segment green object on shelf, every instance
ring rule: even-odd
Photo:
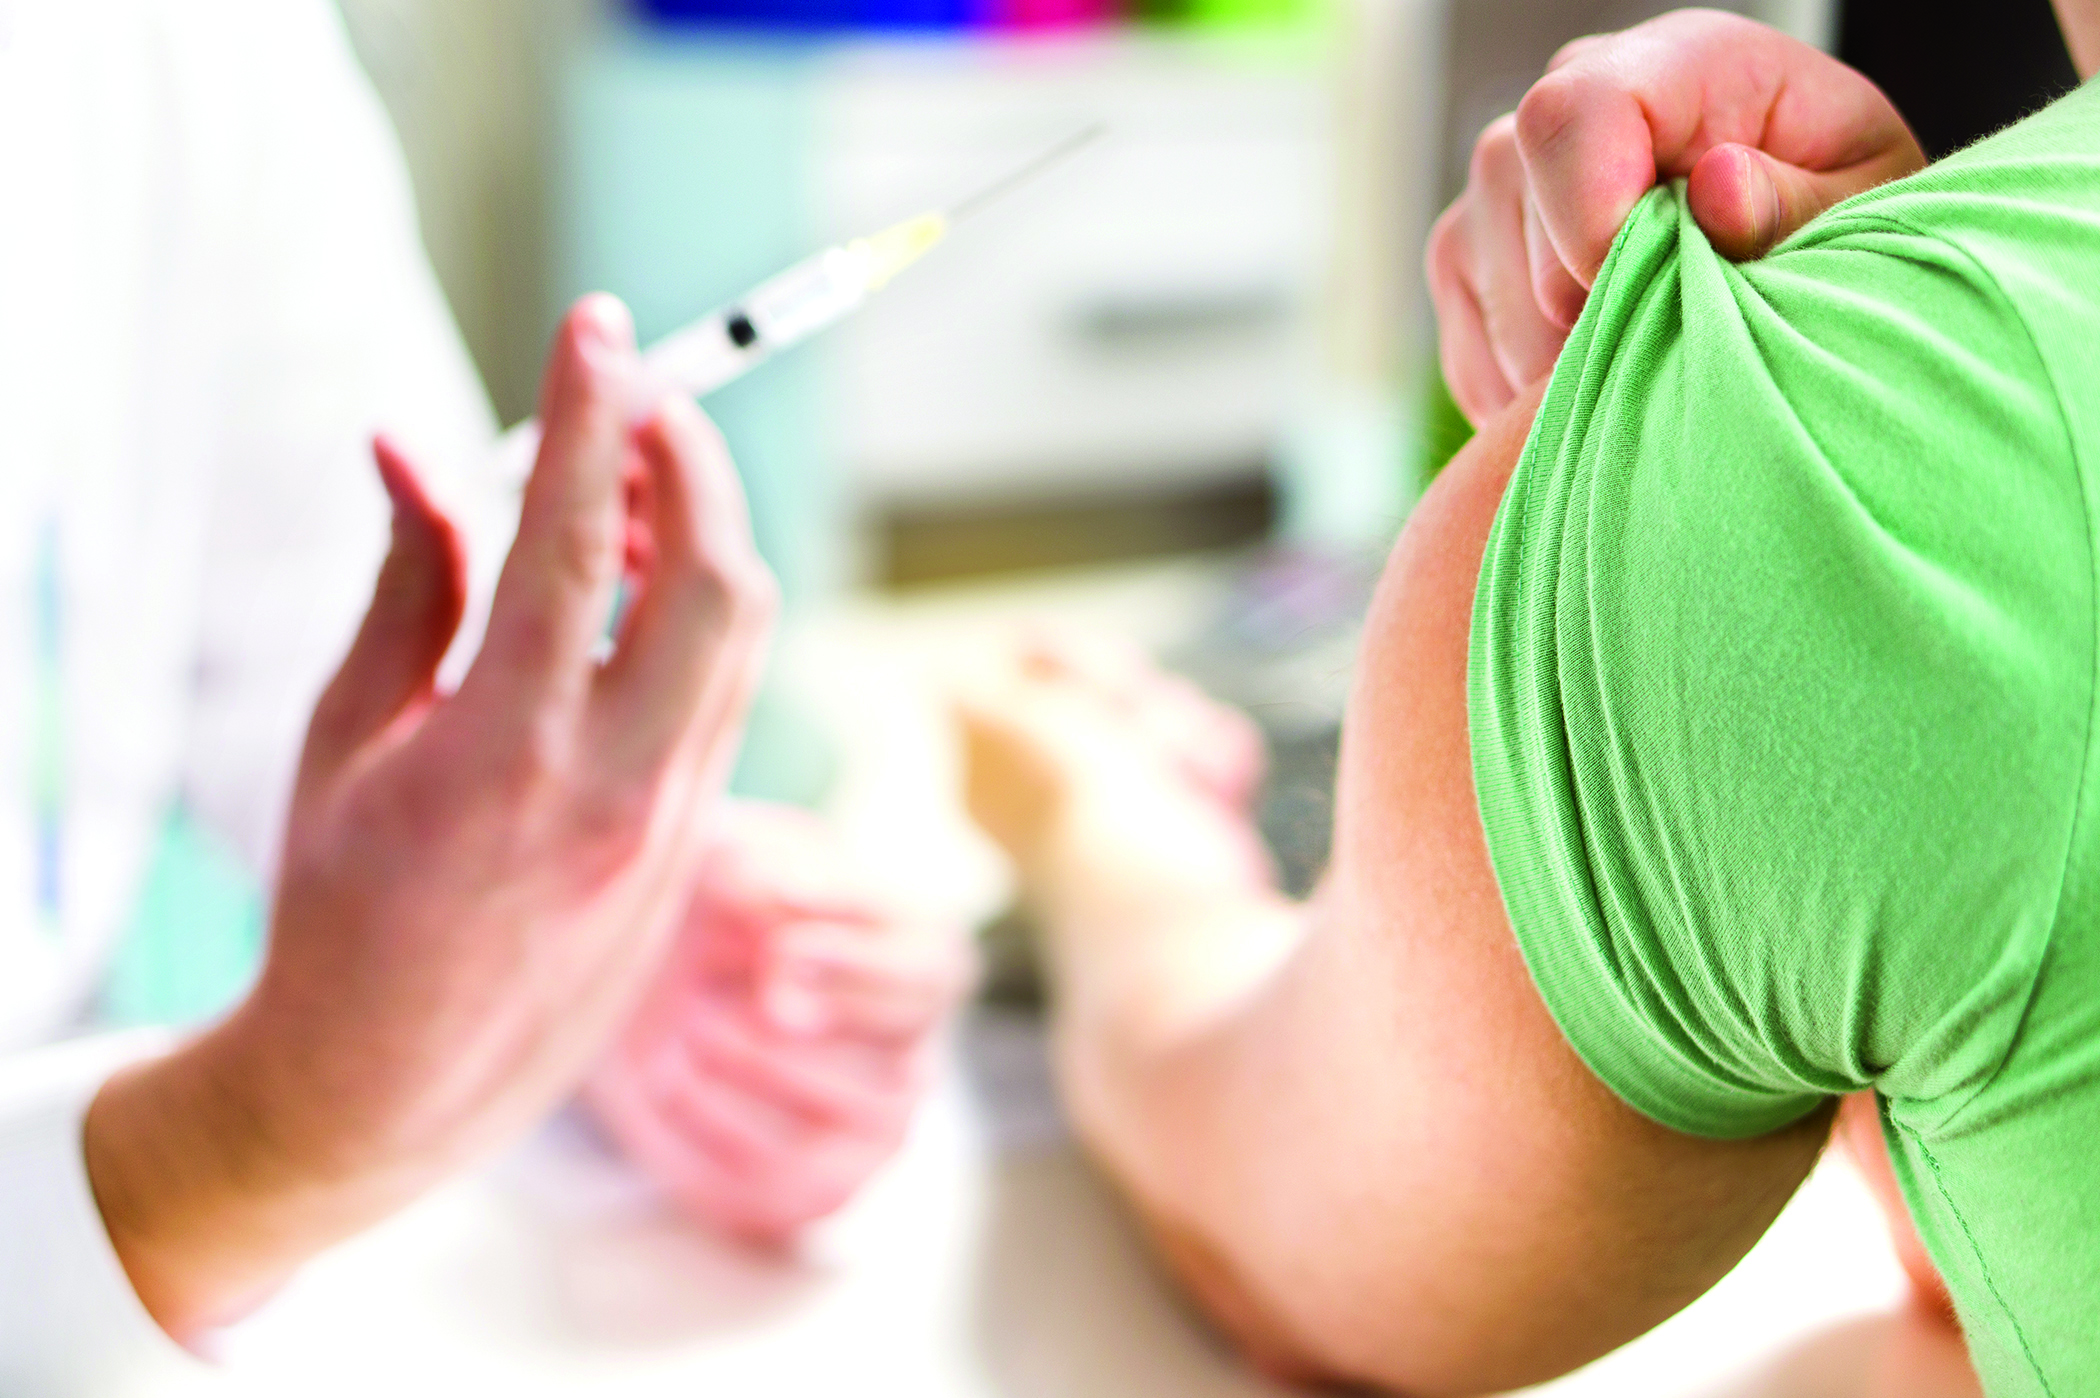
[[[1472,438],[1475,430],[1456,404],[1440,372],[1432,373],[1426,396],[1418,477],[1424,489]]]
[[[230,1008],[251,983],[261,959],[266,919],[261,889],[231,853],[179,808],[164,826],[131,923],[121,942],[104,990],[102,1016],[113,1025],[189,1025],[208,1020]]]
[[[1201,27],[1234,28],[1257,27],[1278,28],[1303,26],[1312,23],[1323,13],[1324,7],[1320,0],[1186,0],[1180,9],[1188,22]]]

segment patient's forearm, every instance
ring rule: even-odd
[[[1067,1099],[1089,1141],[1142,1192],[1182,1193],[1193,1139],[1220,1128],[1219,1105],[1206,1098],[1222,1064],[1231,1060],[1249,1031],[1249,1015],[1303,936],[1305,908],[1276,898],[1177,902],[1131,887],[1115,912],[1063,923],[1054,940],[1068,944],[1058,959],[1056,1053]],[[1069,944],[1084,938],[1094,945],[1075,956]],[[1196,1083],[1206,1084],[1203,1096],[1189,1096]]]
[[[1066,927],[1079,936],[1136,934],[1077,963],[1085,968],[1060,985],[1061,1009],[1056,1046],[1059,1075],[1077,1129],[1094,1156],[1125,1194],[1162,1259],[1197,1304],[1258,1369],[1293,1383],[1338,1376],[1285,1320],[1242,1263],[1251,1243],[1244,1167],[1255,1143],[1239,1133],[1263,1129],[1242,1068],[1260,1048],[1250,1009],[1301,937],[1305,909],[1275,900],[1199,911],[1181,907],[1144,930],[1103,921]]]
[[[1117,1158],[1152,1154],[1146,1134],[1166,1128],[1156,1113],[1130,1109],[1165,1064],[1180,1062],[1198,1043],[1227,1030],[1240,1007],[1273,976],[1302,938],[1304,908],[1275,892],[1243,825],[1203,806],[1174,785],[1136,781],[1072,793],[1037,851],[1029,879],[1056,995],[1058,1056],[1068,1095],[1085,1128],[1107,1134],[1097,1145]]]
[[[1043,886],[1056,891],[1041,909],[1058,1002],[1056,1049],[1060,1079],[1077,1128],[1098,1160],[1128,1195],[1160,1254],[1198,1303],[1256,1365],[1282,1379],[1326,1378],[1328,1370],[1286,1326],[1233,1260],[1244,1244],[1239,1227],[1247,1213],[1234,1165],[1247,1159],[1234,1133],[1262,1130],[1242,1067],[1260,1056],[1255,1009],[1302,940],[1309,909],[1268,891],[1201,876],[1200,870],[1164,864],[1139,842],[1098,838],[1051,854],[1064,863]],[[1126,792],[1120,816],[1133,816]]]
[[[1064,1095],[1079,1131],[1144,1219],[1164,1256],[1191,1291],[1258,1364],[1297,1377],[1311,1372],[1244,1275],[1249,1257],[1268,1258],[1245,1228],[1245,1164],[1276,1174],[1263,1140],[1277,1103],[1246,1091],[1245,1063],[1275,1065],[1273,1023],[1255,1033],[1252,1023],[1304,946],[1308,910],[1278,893],[1267,852],[1249,814],[1260,770],[1259,738],[1249,721],[1116,648],[1054,638],[1033,642],[957,697],[969,759],[967,792],[974,815],[1013,857],[1023,896],[1039,926],[1056,1009],[1055,1046]]]
[[[1272,973],[1299,941],[1304,909],[1234,869],[1222,867],[1200,845],[1194,858],[1159,860],[1156,841],[1139,834],[1146,827],[1171,830],[1187,817],[1176,811],[1146,812],[1141,792],[1119,792],[1115,816],[1097,821],[1075,811],[1072,824],[1091,827],[1086,835],[1053,842],[1045,857],[1058,865],[1039,881],[1038,913],[1047,934],[1045,949],[1058,990],[1061,1029],[1088,1049],[1171,1043],[1209,1026]]]

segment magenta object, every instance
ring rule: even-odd
[[[1002,31],[1036,31],[1090,28],[1113,23],[1119,18],[1119,7],[1111,0],[972,0],[972,19],[975,26]]]

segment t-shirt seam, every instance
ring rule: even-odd
[[[1832,221],[1833,231],[1873,225],[1928,241],[1951,252],[1983,280],[2011,314],[2048,385],[2054,415],[2063,438],[2083,508],[2081,521],[2086,544],[2087,635],[2092,637],[2095,581],[2094,502],[2079,439],[2064,408],[2065,397],[2053,364],[2043,350],[2026,314],[1993,271],[1968,249],[1947,236],[1883,211],[1849,210]],[[1940,1163],[1919,1131],[1904,1128],[1926,1164],[1935,1189],[1965,1241],[1980,1278],[2011,1332],[2020,1354],[2047,1398],[2056,1394],[2014,1307],[2000,1288],[1990,1260],[1948,1186]],[[2077,778],[2072,789],[2073,806],[2051,911],[2041,950],[2044,962],[2061,925],[2072,860],[2085,824],[2086,790],[2092,771],[2092,750],[2100,692],[2100,645],[2093,645],[2089,655],[2086,719]],[[1936,1130],[1945,1131],[1972,1108],[2006,1070],[2037,994],[2042,973],[2039,964],[2027,987],[2018,1029],[1984,1081],[1971,1090],[1954,1112],[1936,1122]]]
[[[1968,1221],[1948,1188],[1939,1162],[1919,1133],[1906,1127],[1911,1140],[1925,1161],[1936,1191],[1956,1223],[1974,1259],[1981,1279],[2011,1328],[2022,1358],[2026,1360],[2046,1398],[2055,1398],[2056,1391],[2050,1383],[2015,1311],[1999,1287],[1989,1261]]]
[[[1868,224],[1927,240],[1955,254],[1987,283],[2012,316],[2047,382],[2052,408],[2070,458],[2071,467],[2082,505],[2081,522],[2087,547],[2084,575],[2088,591],[2086,636],[2094,637],[2095,579],[2094,502],[2080,442],[2064,409],[2064,394],[2055,371],[2022,309],[1992,270],[1964,246],[1940,232],[1924,228],[1900,216],[1870,209],[1848,210],[1825,226],[1839,231]],[[2071,816],[2037,973],[2029,983],[2014,1037],[1982,1083],[1977,1084],[1952,1113],[1936,1121],[1934,1129],[1944,1132],[1969,1111],[2003,1072],[2025,1027],[2041,978],[2039,966],[2057,940],[2073,858],[2084,828],[2087,789],[2093,770],[2092,751],[2096,727],[2100,721],[2100,643],[2089,646],[2088,688],[2078,776],[2074,784]]]

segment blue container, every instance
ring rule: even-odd
[[[640,17],[656,23],[805,33],[916,30],[943,31],[971,26],[982,7],[970,0],[634,0]]]

